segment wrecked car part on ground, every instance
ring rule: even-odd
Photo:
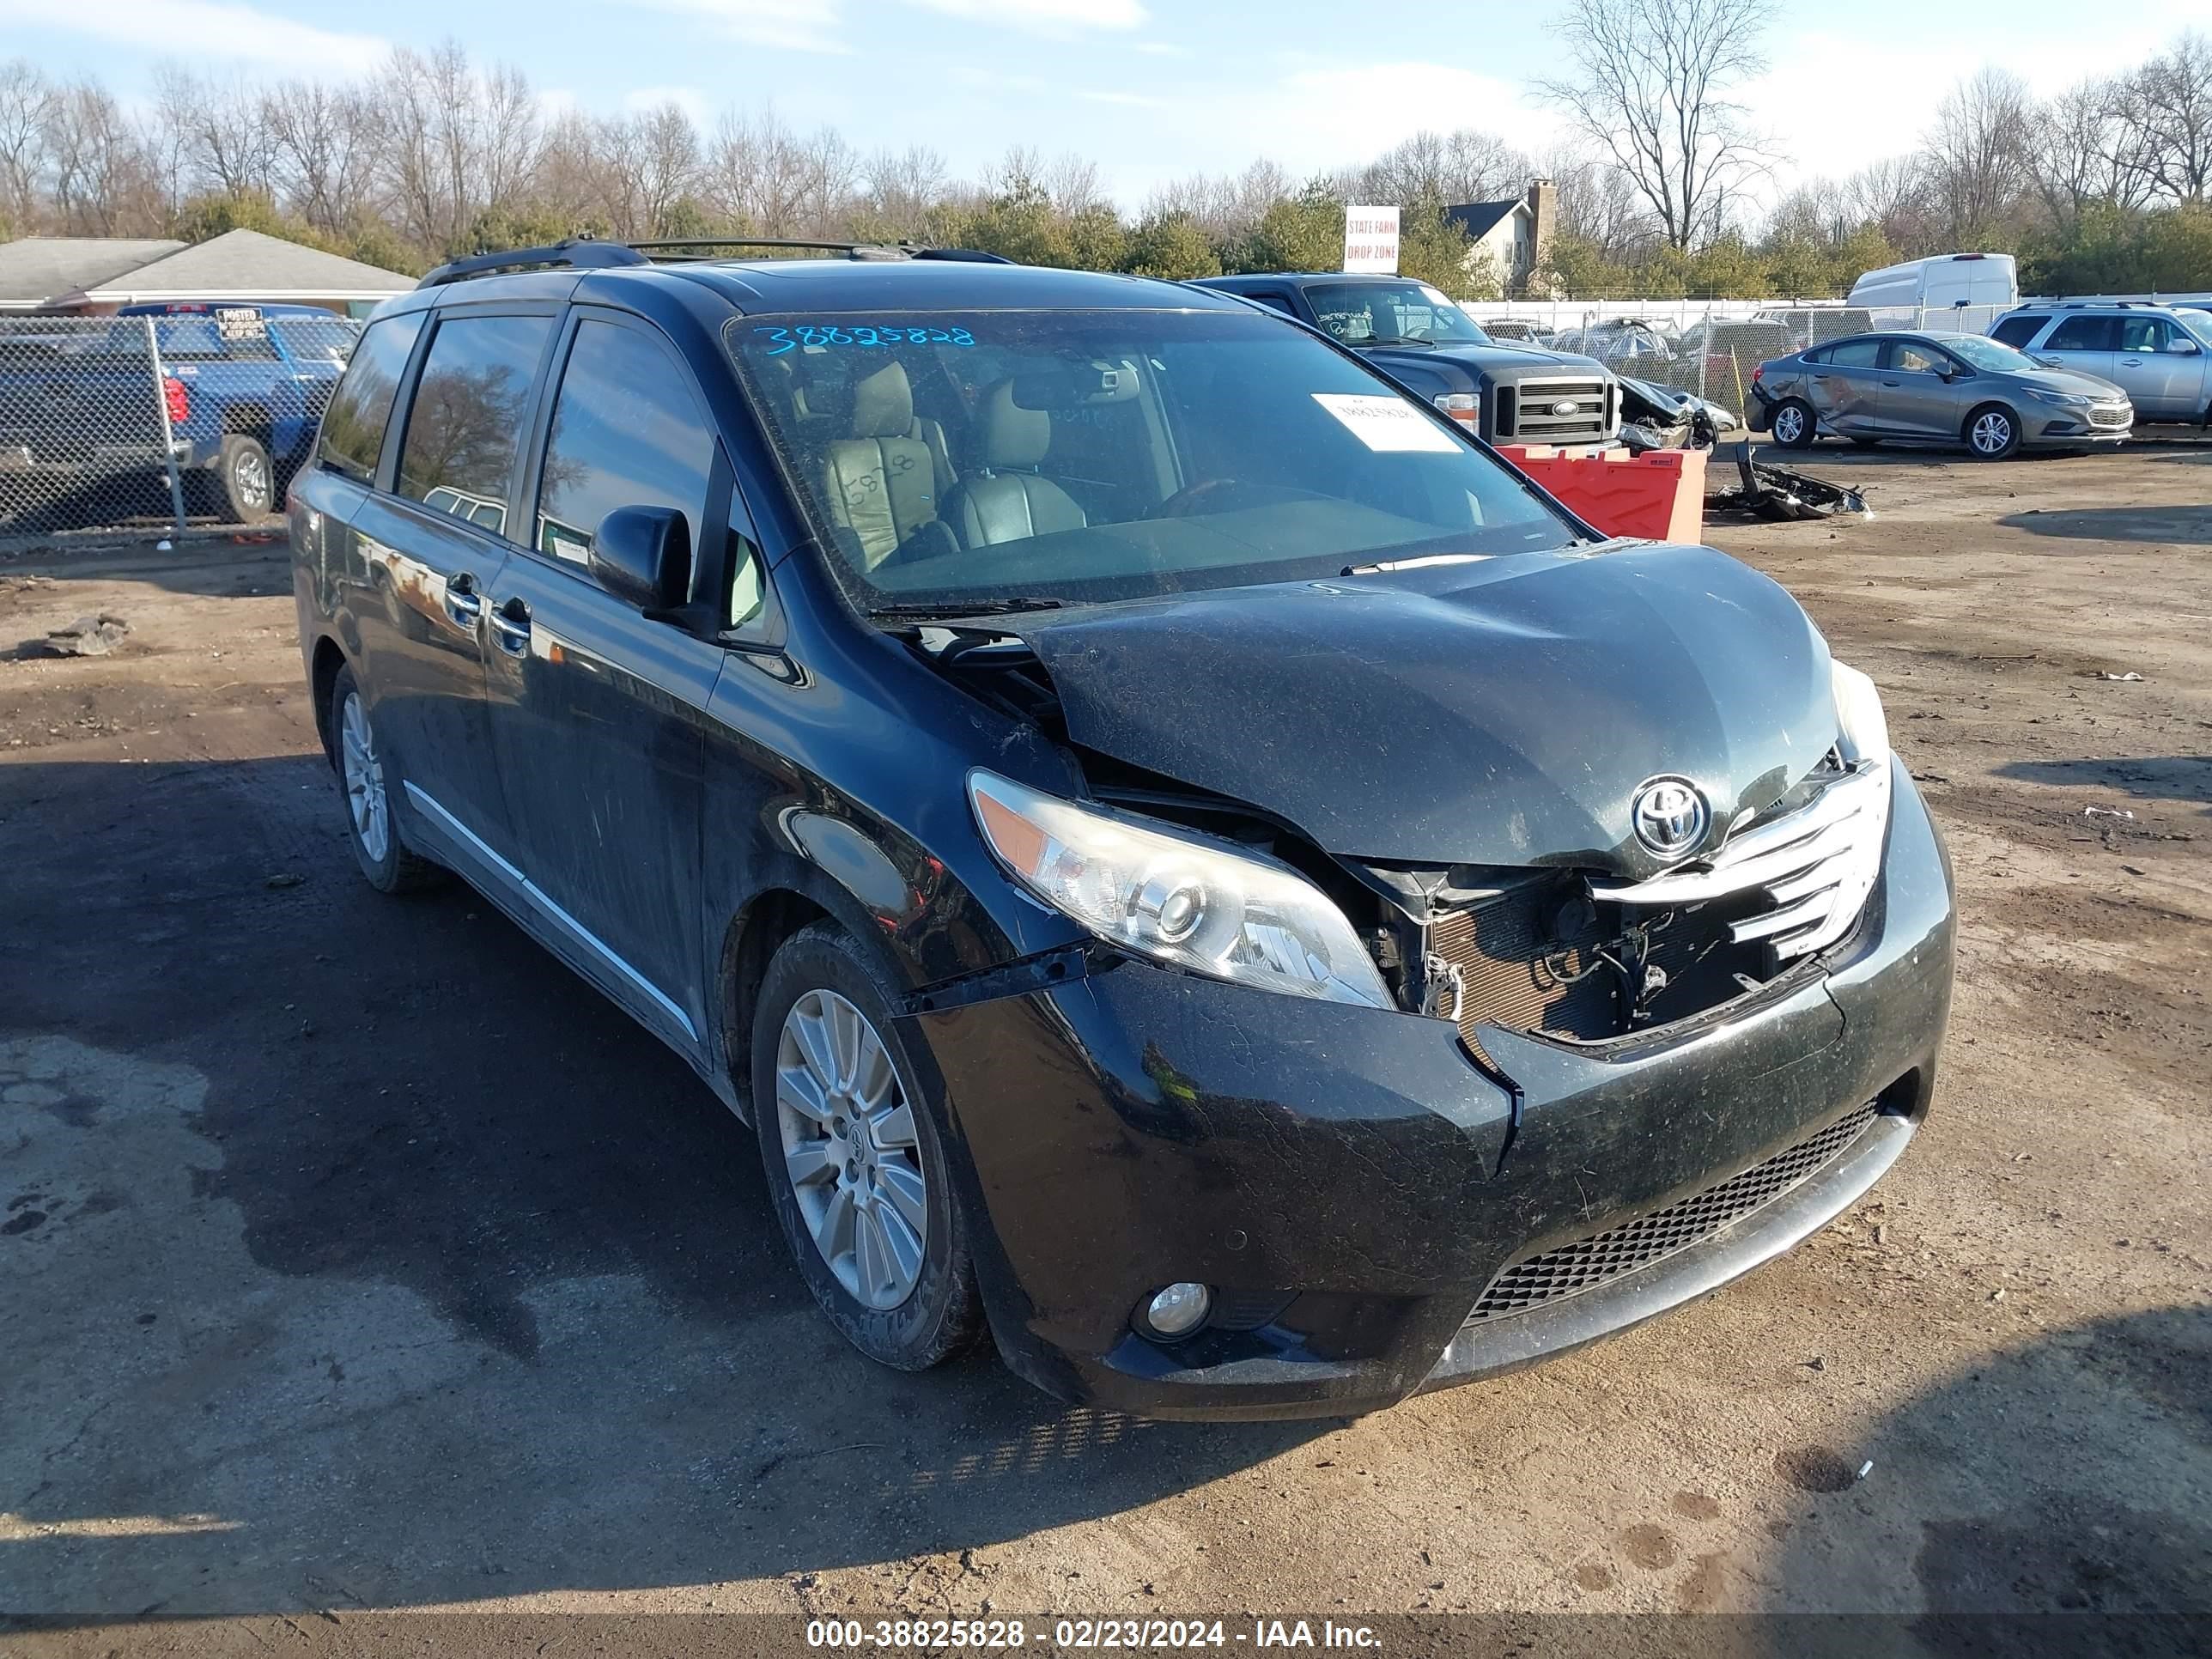
[[[1710,507],[1739,510],[1773,521],[1806,521],[1837,518],[1872,519],[1875,515],[1860,492],[1803,473],[1753,459],[1753,444],[1747,440],[1737,445],[1738,489],[1708,497]]]
[[[863,1352],[917,1369],[988,1333],[1015,1370],[1058,1394],[1154,1416],[1342,1415],[1564,1352],[1699,1295],[1785,1249],[1862,1194],[1911,1139],[1929,1100],[1951,982],[1951,887],[1936,829],[1889,749],[1878,701],[1779,586],[1710,549],[1601,539],[1437,410],[1382,380],[1351,351],[1237,301],[1171,285],[912,255],[656,267],[617,245],[588,244],[440,273],[373,320],[290,506],[306,657],[357,863],[386,890],[453,870],[672,1046],[757,1130],[771,1200],[809,1291]],[[526,390],[485,415],[485,442],[455,448],[409,414],[424,396],[495,383]]]
[[[1619,441],[1636,453],[1661,448],[1709,448],[1717,445],[1723,433],[1741,429],[1742,422],[1735,413],[1711,401],[1652,382],[1624,377],[1620,379],[1623,422]]]

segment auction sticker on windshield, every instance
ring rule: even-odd
[[[1439,428],[1418,409],[1395,396],[1316,392],[1310,395],[1372,452],[1432,451],[1452,452],[1462,447],[1449,433]]]

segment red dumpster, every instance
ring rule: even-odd
[[[1567,448],[1541,445],[1505,445],[1498,450],[1580,517],[1607,534],[1688,543],[1701,542],[1706,451],[1662,448],[1638,455],[1625,448]]]

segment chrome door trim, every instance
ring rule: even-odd
[[[468,848],[514,883],[533,906],[596,956],[675,1022],[694,1043],[698,1040],[697,1030],[686,1012],[629,963],[562,908],[520,869],[498,853],[410,780],[404,787],[411,803],[434,818],[446,831],[463,842]]]

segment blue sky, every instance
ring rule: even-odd
[[[517,64],[547,97],[607,112],[676,96],[708,120],[720,107],[772,106],[795,125],[834,123],[860,149],[926,143],[970,174],[1016,143],[1094,158],[1110,191],[1133,209],[1155,184],[1195,170],[1231,171],[1264,154],[1299,173],[1365,158],[1422,127],[1480,126],[1536,151],[1559,136],[1555,120],[1526,91],[1550,66],[1547,1],[1438,0],[1376,10],[1332,0],[623,0],[588,6],[517,0],[383,0],[373,6],[236,0],[0,0],[0,56],[22,55],[62,75],[96,72],[127,97],[141,93],[163,58],[274,75],[362,73],[392,43],[427,46],[452,35],[479,55]],[[2212,27],[2212,0],[2130,0],[2088,25],[2081,0],[2016,0],[2002,8],[1935,9],[1920,0],[1858,0],[1825,5],[1776,1],[1770,72],[1747,96],[1788,159],[1779,178],[1848,170],[1909,147],[1954,77],[1991,59],[2025,75],[2039,93],[2138,59],[2186,27]]]

